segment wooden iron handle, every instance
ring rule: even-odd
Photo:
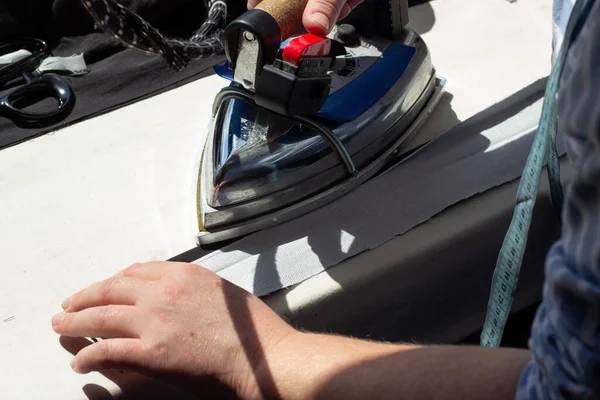
[[[276,20],[281,32],[281,39],[282,41],[288,38],[301,26],[303,13],[308,1],[309,0],[263,0],[256,8],[264,11],[271,15]]]

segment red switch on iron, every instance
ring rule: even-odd
[[[330,53],[331,47],[331,42],[329,38],[323,37],[308,33],[290,40],[289,42],[283,50],[282,57],[283,61],[298,66],[301,58],[308,57],[325,57]]]
[[[332,44],[331,39],[311,34],[306,34],[290,40],[286,46],[280,51],[272,65],[265,65],[260,73],[260,77],[256,86],[254,99],[257,105],[264,107],[283,115],[311,115],[316,113],[323,105],[330,91],[332,77],[327,73],[332,60],[331,54]]]

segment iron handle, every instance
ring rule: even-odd
[[[281,34],[281,41],[283,41],[290,37],[302,24],[302,17],[308,0],[264,0],[255,8],[265,11],[273,17],[279,26]]]

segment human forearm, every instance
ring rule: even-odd
[[[512,349],[491,349],[469,346],[426,346],[378,343],[335,336],[300,333],[286,337],[272,352],[267,353],[266,361],[259,372],[258,379],[264,382],[266,378],[275,388],[262,387],[264,391],[269,391],[268,395],[285,399],[380,399],[469,398],[506,399],[514,397],[518,379],[525,365],[530,359],[529,351]]]
[[[77,373],[114,369],[138,372],[164,381],[199,396],[223,399],[227,395],[253,400],[266,398],[299,399],[327,399],[470,398],[503,399],[514,397],[517,380],[530,354],[526,351],[469,347],[431,347],[380,343],[328,335],[301,333],[293,329],[256,297],[201,267],[182,263],[155,262],[132,265],[107,280],[98,282],[66,299],[61,306],[65,310],[52,318],[54,332],[68,337],[98,337],[107,338],[80,350],[70,364]]]

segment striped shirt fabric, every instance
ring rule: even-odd
[[[564,133],[569,158],[575,166],[575,175],[566,190],[566,194],[562,217],[563,225],[560,239],[553,245],[546,259],[543,299],[535,318],[529,343],[533,358],[522,373],[516,395],[517,399],[589,399],[600,398],[600,0],[577,0],[590,3],[589,13],[581,31],[569,49],[563,71],[557,96],[558,129]]]

